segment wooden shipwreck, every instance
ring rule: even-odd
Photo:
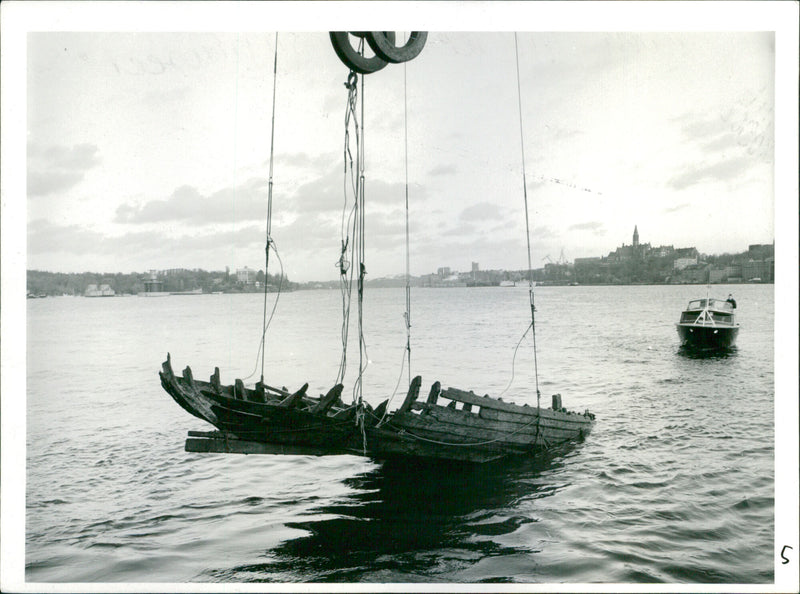
[[[218,367],[208,382],[195,380],[188,366],[180,377],[174,374],[168,354],[160,373],[162,386],[186,411],[216,427],[216,431],[190,432],[185,449],[191,452],[290,454],[355,454],[376,458],[407,457],[484,462],[516,455],[528,455],[585,437],[593,426],[594,414],[566,411],[558,394],[553,395],[551,408],[540,408],[536,355],[535,312],[524,154],[521,150],[529,283],[530,329],[533,338],[536,406],[520,405],[434,383],[424,401],[420,400],[421,377],[411,380],[406,398],[397,410],[388,412],[388,399],[374,409],[363,400],[361,392],[366,346],[363,335],[362,312],[365,274],[364,145],[362,140],[364,115],[364,76],[388,65],[409,61],[419,53],[428,34],[413,31],[405,45],[395,48],[393,32],[330,32],[335,53],[348,66],[345,128],[344,211],[350,213],[343,225],[338,264],[342,288],[343,328],[342,361],[337,381],[344,381],[352,290],[357,285],[359,348],[359,367],[353,404],[345,404],[341,398],[343,387],[340,383],[318,398],[307,394],[308,384],[293,392],[264,384],[264,358],[268,323],[266,303],[269,283],[264,283],[264,316],[261,339],[261,378],[252,390],[237,378],[233,385],[221,385]],[[409,262],[408,185],[406,181],[406,346],[409,370],[411,366],[411,291]],[[272,217],[272,171],[274,147],[271,142],[265,249],[265,278],[269,279]],[[277,34],[273,75],[272,128],[274,141],[277,64]],[[365,41],[376,56],[364,57]],[[520,137],[524,139],[520,111]],[[356,144],[351,152],[350,139]]]
[[[425,402],[418,401],[422,379],[415,377],[404,401],[396,411],[387,413],[388,399],[374,409],[368,404],[345,404],[341,399],[343,386],[339,383],[324,395],[314,397],[307,395],[308,383],[293,393],[258,382],[252,390],[237,379],[233,385],[221,385],[217,367],[208,382],[194,379],[190,368],[186,366],[181,377],[174,374],[169,353],[160,373],[162,386],[186,411],[216,427],[216,431],[190,431],[184,448],[190,452],[259,454],[360,455],[381,459],[402,456],[480,462],[485,462],[515,455],[528,455],[585,437],[593,427],[594,415],[588,411],[579,414],[562,408],[560,394],[553,395],[551,409],[520,405],[452,388],[442,389],[438,381],[433,384]]]

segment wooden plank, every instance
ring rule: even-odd
[[[405,413],[401,419],[393,418],[389,426],[393,429],[401,429],[404,438],[423,442],[435,448],[458,448],[471,449],[476,451],[522,451],[533,447],[533,439],[528,436],[507,436],[498,432],[464,427],[443,422],[430,423],[416,415]]]
[[[500,451],[507,453],[524,453],[536,448],[554,446],[580,438],[580,432],[568,431],[548,431],[542,428],[538,435],[534,433],[506,433],[461,427],[444,423],[429,424],[420,419],[407,422],[405,418],[400,426],[405,435],[418,438],[423,441],[428,440],[439,445],[451,445],[479,450]]]
[[[186,382],[191,388],[195,388],[192,372],[189,366],[187,366],[183,371],[183,377]]]
[[[500,435],[514,434],[532,440],[538,432],[550,439],[567,439],[578,436],[582,430],[586,434],[591,427],[589,423],[568,425],[544,418],[528,417],[526,423],[507,422],[485,419],[473,413],[440,406],[430,406],[426,404],[420,404],[418,408],[424,407],[428,409],[428,415],[419,414],[418,418],[432,428],[445,431],[453,430],[457,433],[466,435],[470,433],[477,435],[482,431],[492,432],[486,434],[487,438],[493,439]],[[396,424],[401,427],[414,413],[410,413],[397,417]],[[486,411],[497,415],[497,411]],[[442,424],[437,429],[436,424]]]
[[[308,388],[308,383],[305,383],[299,390],[292,394],[287,397],[279,403],[279,406],[287,408],[295,408],[300,404],[304,397]]]
[[[246,392],[243,381],[237,378],[234,385],[234,398],[242,400],[249,400],[247,397]]]
[[[264,403],[266,402],[266,397],[265,388],[263,383],[259,381],[255,385],[255,396],[254,400],[257,402]]]
[[[479,419],[472,419],[473,424],[465,424],[460,421],[465,420],[463,414],[454,414],[450,410],[444,409],[432,412],[428,417],[421,417],[411,414],[407,414],[393,420],[394,425],[422,436],[426,436],[445,443],[465,443],[479,445],[488,445],[492,443],[503,445],[513,445],[521,447],[532,446],[537,434],[537,430],[535,421],[530,427],[511,427],[501,424],[495,424],[491,426],[485,423],[481,425]],[[577,432],[565,432],[559,436],[553,435],[553,438],[566,439],[577,436]],[[539,431],[539,440],[543,435],[550,439],[545,428],[541,427]]]
[[[377,407],[372,413],[374,419],[373,419],[375,423],[380,422],[384,415],[388,406],[389,400],[387,399],[380,403]]]
[[[226,434],[218,430],[209,431],[205,431],[189,430],[187,434],[190,437],[222,438],[225,437]],[[231,438],[235,438],[235,436],[230,436]]]
[[[213,375],[211,375],[210,379],[210,383],[214,391],[221,394],[220,372],[218,367],[215,367]]]
[[[169,352],[167,358],[162,364],[162,371],[165,375],[169,377],[173,377],[174,375],[171,365],[171,357]]]
[[[371,442],[368,446],[368,454],[381,459],[399,457],[405,459],[410,456],[446,460],[455,460],[474,463],[483,463],[505,457],[511,452],[502,449],[480,448],[457,446],[444,446],[417,439],[407,434],[400,435],[384,429],[372,429]]]
[[[221,406],[239,411],[244,411],[258,415],[267,415],[271,414],[273,409],[280,406],[280,402],[271,397],[268,402],[262,403],[246,400],[234,399],[232,395],[225,392],[225,388],[223,385],[223,393],[219,394],[212,392],[210,386],[201,391],[204,396]],[[304,395],[297,395],[300,399],[294,408],[299,408],[305,406],[315,406],[320,400],[310,398]],[[288,398],[292,398],[291,394]]]
[[[266,384],[264,384],[265,389],[276,393],[285,397],[292,395],[289,391],[271,386]]]
[[[472,424],[468,425],[459,421],[465,420],[447,409],[430,412],[430,416],[421,417],[411,414],[393,420],[395,425],[405,428],[413,427],[417,429],[435,432],[441,435],[449,435],[462,441],[477,442],[508,437],[526,442],[530,439],[530,434],[523,431],[513,432],[505,426],[500,425],[488,426],[487,424],[479,425]],[[535,433],[535,425],[532,427]]]
[[[404,401],[400,407],[397,412],[404,412],[410,410],[411,406],[416,400],[418,396],[422,380],[421,376],[416,376],[412,381],[407,395]]]
[[[441,390],[441,385],[439,381],[436,381],[431,387],[427,400],[427,404],[435,405],[437,401],[439,394]]]
[[[590,418],[578,413],[565,413],[548,409],[540,409],[542,421],[554,425],[562,425],[566,427],[590,425],[592,421]],[[484,408],[479,412],[479,416],[484,419],[508,423],[515,423],[524,424],[529,422],[530,416]],[[533,408],[534,411],[538,409]]]
[[[343,390],[343,384],[338,384],[329,390],[329,392],[309,411],[313,414],[325,414],[327,411],[340,396]]]
[[[196,453],[219,453],[252,454],[307,455],[321,456],[326,455],[339,455],[347,453],[353,454],[357,453],[341,449],[313,446],[282,444],[273,444],[235,439],[206,438],[188,437],[185,443],[185,451]]]
[[[549,409],[540,409],[526,404],[520,405],[503,401],[485,396],[480,397],[471,392],[467,392],[454,388],[448,388],[441,393],[441,397],[446,398],[464,403],[480,406],[482,411],[487,409],[500,411],[519,415],[530,416],[536,416],[540,410],[543,418],[560,419],[565,414],[558,411],[553,411]],[[584,415],[575,415],[582,417]]]
[[[332,415],[330,417],[339,420],[350,420],[354,418],[356,413],[356,405],[352,405],[341,409]]]

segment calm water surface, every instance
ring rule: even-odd
[[[774,409],[773,286],[715,287],[714,295],[735,294],[741,326],[737,350],[725,356],[699,358],[680,353],[674,324],[688,299],[705,296],[705,287],[565,287],[536,290],[539,380],[545,406],[557,391],[569,409],[596,412],[596,428],[585,442],[550,457],[481,467],[382,463],[348,455],[331,457],[206,455],[183,452],[186,431],[212,428],[184,411],[162,390],[156,373],[169,350],[176,370],[190,364],[196,377],[206,377],[219,365],[224,384],[251,374],[257,366],[263,299],[257,294],[98,299],[52,298],[27,302],[27,402],[26,579],[30,582],[563,582],[772,583],[774,576]],[[417,289],[412,296],[412,372],[423,376],[423,389],[435,382],[494,395],[504,392],[503,399],[535,403],[531,337],[513,353],[529,321],[526,287],[473,289]],[[338,290],[283,293],[267,339],[266,382],[295,389],[308,380],[311,391],[326,392],[336,378],[341,352],[341,305]],[[364,397],[374,405],[392,395],[401,379],[392,409],[402,402],[408,371],[401,367],[405,348],[404,290],[386,289],[367,293],[365,319],[369,364],[365,378]],[[357,349],[348,358],[349,387],[358,364]]]

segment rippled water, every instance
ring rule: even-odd
[[[674,323],[689,298],[703,297],[706,287],[563,287],[537,289],[538,373],[545,406],[553,392],[561,392],[565,407],[598,415],[594,431],[585,442],[548,458],[480,466],[383,464],[359,457],[201,455],[182,451],[187,431],[211,427],[185,413],[160,387],[157,372],[168,350],[177,370],[189,363],[197,377],[206,377],[219,365],[223,382],[250,375],[256,365],[263,299],[256,294],[157,298],[50,298],[28,302],[26,568],[28,582],[539,582],[769,583],[774,580],[774,421],[773,286],[718,287],[720,295],[733,291],[740,306],[738,348],[726,356],[699,358],[680,353]],[[423,387],[435,382],[496,395],[508,387],[515,347],[529,322],[526,288],[420,289],[413,292],[412,372],[423,376]],[[326,391],[338,371],[341,306],[337,290],[283,293],[268,336],[267,382],[294,388],[309,380],[311,391]],[[370,364],[366,373],[364,396],[375,405],[408,380],[401,366],[405,343],[403,290],[369,291],[364,314]],[[512,387],[502,397],[520,402],[535,402],[529,337],[516,354]],[[357,350],[349,354],[349,377],[358,365]]]

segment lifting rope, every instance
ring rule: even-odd
[[[365,256],[365,158],[364,75],[381,69],[389,63],[401,63],[417,57],[427,38],[426,32],[413,32],[404,46],[397,48],[394,43],[396,35],[392,32],[330,32],[330,38],[336,54],[349,69],[347,81],[348,96],[345,118],[344,151],[344,203],[342,212],[340,257],[336,264],[339,269],[342,298],[342,354],[336,383],[345,383],[353,281],[356,273],[359,346],[359,361],[358,376],[353,389],[353,400],[356,405],[356,423],[361,428],[364,453],[367,448],[364,417],[366,412],[363,400],[363,376],[369,361],[363,323],[363,302],[366,271]],[[407,133],[406,129],[406,305],[405,320],[407,331],[406,349],[408,354],[410,384],[410,282],[408,212]],[[362,74],[361,81],[360,112],[361,127],[358,118],[358,74]],[[356,147],[355,166],[350,144],[352,125]],[[376,54],[373,58],[365,58],[365,49],[368,44]],[[348,214],[348,185],[353,195],[353,204]],[[350,34],[359,39],[356,49],[350,45]]]
[[[404,63],[404,143],[405,165],[405,237],[406,241],[405,296],[406,309],[404,313],[404,322],[406,329],[406,344],[397,382],[393,391],[387,402],[387,406],[382,416],[378,421],[378,427],[382,424],[388,413],[388,405],[393,401],[401,382],[405,365],[407,360],[408,385],[411,386],[412,379],[411,358],[411,296],[410,273],[410,240],[409,217],[408,174],[408,136],[407,83],[406,68]]]
[[[262,321],[262,332],[253,372],[242,379],[247,379],[255,375],[258,368],[258,360],[259,354],[261,359],[261,367],[260,382],[264,385],[264,375],[266,344],[266,333],[276,310],[282,287],[284,275],[282,262],[275,243],[271,235],[274,157],[275,108],[277,80],[277,64],[278,34],[276,31],[273,70],[273,86],[269,168],[267,210],[265,236],[265,262],[263,316]],[[268,286],[269,274],[270,246],[274,252],[280,266],[280,274],[278,288],[273,306],[268,319],[267,317]]]
[[[411,298],[410,275],[410,242],[409,219],[408,166],[408,133],[407,86],[406,66],[405,63],[403,67],[404,95],[404,143],[405,165],[405,228],[406,250],[405,290],[406,302],[406,310],[404,316],[407,338],[406,345],[408,368],[408,373],[409,387],[411,384],[412,373],[411,366]]]
[[[342,216],[342,227],[341,254],[337,263],[340,273],[340,285],[342,292],[343,321],[342,330],[342,356],[336,383],[344,383],[346,368],[353,280],[356,273],[357,297],[357,319],[359,338],[359,358],[358,379],[354,382],[353,399],[358,406],[359,416],[362,412],[363,389],[363,374],[368,363],[368,359],[363,324],[363,306],[364,282],[366,273],[365,256],[365,210],[364,205],[365,191],[364,114],[364,77],[361,78],[360,127],[358,109],[359,105],[358,78],[355,70],[351,69],[345,86],[348,90],[347,106],[345,117],[344,162],[344,190],[345,200]],[[347,211],[348,184],[353,193],[353,205],[348,216]],[[351,125],[356,146],[355,161],[350,147]],[[362,38],[359,51],[363,53],[364,42]]]
[[[350,321],[350,308],[353,270],[351,266],[352,254],[350,242],[350,229],[355,220],[359,185],[357,181],[357,172],[353,166],[353,157],[350,147],[350,128],[352,119],[356,146],[356,155],[360,153],[360,140],[357,110],[358,91],[357,87],[358,77],[352,69],[344,86],[348,89],[348,94],[344,125],[344,177],[343,190],[344,200],[342,213],[341,234],[341,248],[340,257],[336,264],[339,270],[340,288],[342,296],[342,328],[341,332],[342,352],[339,370],[335,383],[344,383],[347,360],[347,349]],[[355,199],[349,215],[347,211],[348,201],[348,181]]]
[[[525,166],[524,142],[522,112],[521,93],[517,36],[516,31],[514,35],[518,99],[521,155],[522,165],[523,187],[523,192],[525,208],[525,214],[527,249],[529,285],[529,298],[531,317],[531,323],[530,327],[532,331],[534,354],[534,362],[535,382],[537,402],[537,407],[540,407],[540,394],[538,378],[538,365],[536,347],[535,318],[535,312],[531,255],[529,216],[527,189]]]

